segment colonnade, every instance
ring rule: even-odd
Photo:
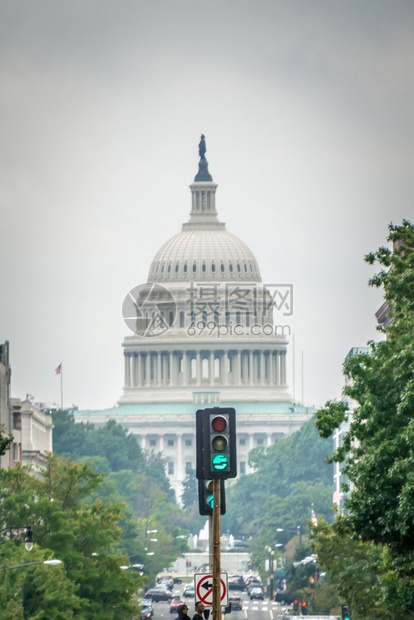
[[[202,350],[152,351],[125,351],[125,387],[225,386],[229,385],[244,386],[286,386],[286,350],[246,349],[238,350],[224,350],[206,351]]]

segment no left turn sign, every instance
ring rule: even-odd
[[[198,573],[194,575],[195,587],[195,594],[196,602],[202,602],[207,607],[213,607],[213,575],[211,574]],[[228,605],[227,573],[221,573],[221,603],[224,607]]]

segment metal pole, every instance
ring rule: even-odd
[[[221,528],[220,519],[220,479],[213,479],[213,490],[214,502],[212,519],[213,521],[213,539],[212,543],[213,561],[213,620],[221,620],[221,562],[220,539]]]

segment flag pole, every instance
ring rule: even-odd
[[[61,380],[61,410],[63,410],[63,363],[61,362],[60,366],[61,370],[60,374]]]

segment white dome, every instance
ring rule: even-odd
[[[184,230],[165,242],[153,259],[150,269],[148,278],[148,282],[176,282],[196,280],[201,281],[238,281],[261,282],[261,277],[257,262],[253,254],[244,242],[229,232],[224,228],[204,227],[202,229]]]

